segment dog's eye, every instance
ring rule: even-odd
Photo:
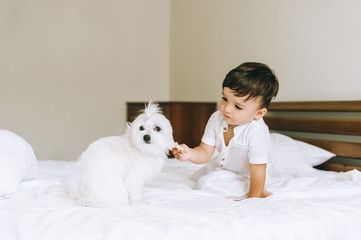
[[[161,129],[159,126],[157,126],[153,129],[158,132],[162,130]]]
[[[141,125],[139,128],[140,131],[143,131],[144,129],[143,125],[142,127]]]

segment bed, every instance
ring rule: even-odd
[[[361,239],[361,179],[360,166],[361,158],[360,145],[361,101],[350,102],[337,102],[339,108],[329,110],[329,106],[335,106],[335,102],[287,103],[276,102],[270,106],[270,113],[265,120],[270,126],[273,136],[282,139],[274,149],[287,151],[289,168],[282,172],[275,172],[270,180],[269,186],[274,195],[263,199],[248,199],[237,202],[217,196],[213,194],[193,189],[195,184],[191,179],[192,174],[203,166],[168,158],[161,174],[151,181],[147,182],[143,195],[145,204],[104,208],[94,208],[79,206],[68,198],[63,183],[75,164],[75,161],[37,160],[38,172],[34,179],[21,182],[15,193],[10,196],[0,199],[0,238],[5,240],[22,239],[26,240],[81,239],[93,240],[106,239],[183,239],[220,239],[224,240],[233,239],[319,239]],[[329,151],[313,148],[305,154],[305,142],[320,146]],[[311,158],[316,161],[307,163],[304,172],[296,161],[307,161]],[[342,133],[335,133],[332,123],[338,126],[342,122],[352,122],[339,128]],[[344,115],[344,110],[352,105],[355,107]],[[280,151],[275,151],[274,158],[281,157]],[[328,116],[320,115],[325,109]],[[328,151],[335,152],[336,156]]]

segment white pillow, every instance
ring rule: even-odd
[[[282,134],[276,133],[271,133],[270,156],[270,169],[272,174],[289,173],[293,174],[298,173],[304,173],[313,170],[313,166],[316,166],[323,163],[335,155],[328,151],[310,144],[301,141],[295,140]]]
[[[275,133],[271,133],[271,139],[269,157],[269,168],[271,172],[271,175],[276,175],[285,173],[289,174],[300,173],[305,173],[313,170],[312,166],[308,162],[305,157],[298,145],[296,141],[289,137],[281,134]]]
[[[302,152],[306,158],[306,159],[311,166],[317,166],[325,162],[336,155],[336,154],[333,153],[319,147],[301,141],[295,140]]]
[[[33,151],[32,147],[24,139],[17,135],[9,131],[5,130],[0,130],[0,198],[8,197],[15,193],[19,185],[22,181],[26,181],[31,179],[35,177],[37,173],[37,160]]]

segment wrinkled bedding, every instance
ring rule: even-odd
[[[169,239],[174,240],[227,239],[318,239],[360,239],[361,233],[361,173],[355,170],[344,173],[329,172],[317,170],[301,175],[281,175],[270,179],[269,189],[274,195],[264,199],[248,199],[237,202],[209,193],[193,189],[195,183],[189,178],[201,166],[172,159],[168,159],[160,176],[147,183],[143,193],[146,203],[137,205],[102,208],[93,208],[80,206],[68,198],[64,186],[64,181],[75,164],[71,161],[57,161],[53,160],[39,161],[39,174],[35,179],[21,184],[16,194],[6,199],[0,199],[0,239],[8,240],[19,239],[31,240],[80,239],[94,240],[105,239],[152,239],[156,240]]]

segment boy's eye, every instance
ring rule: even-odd
[[[222,96],[222,100],[227,102],[228,101],[227,98],[223,97]]]
[[[153,129],[158,132],[162,130],[161,129],[159,126],[157,126]]]
[[[239,110],[242,110],[242,108],[236,105],[235,104],[235,108]]]
[[[140,131],[143,131],[144,129],[143,125],[142,127],[141,125],[139,128]]]

